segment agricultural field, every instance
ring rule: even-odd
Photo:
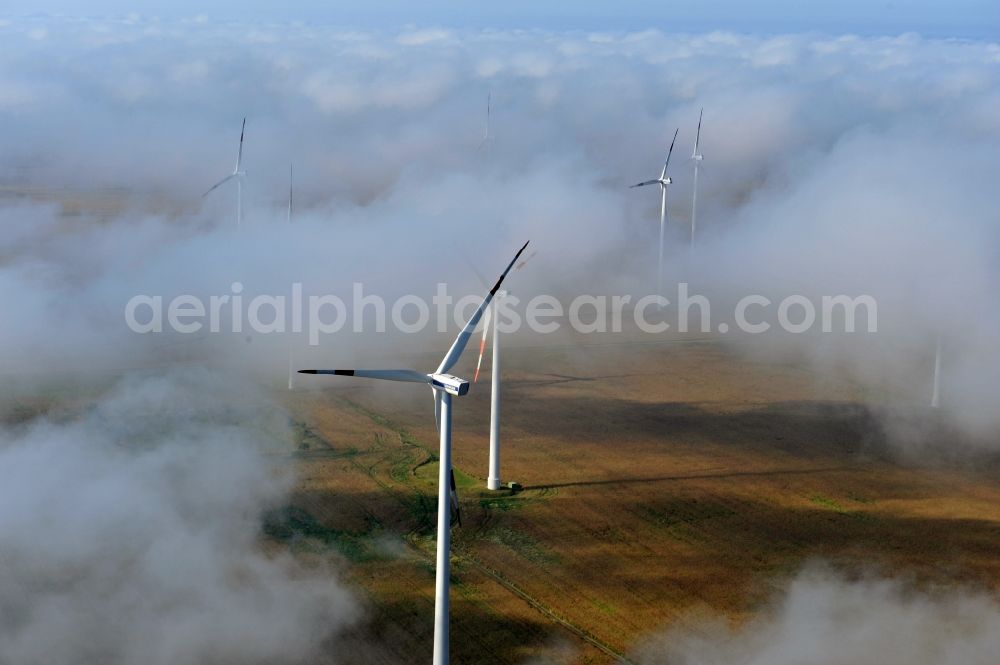
[[[511,347],[505,356],[502,476],[524,486],[520,492],[485,490],[490,386],[482,381],[455,404],[455,459],[464,525],[453,530],[452,645],[454,662],[522,662],[538,656],[545,662],[598,663],[624,662],[654,634],[719,612],[737,624],[750,618],[804,566],[820,561],[850,576],[873,572],[926,585],[971,584],[1000,591],[1000,489],[993,460],[910,463],[849,382],[819,377],[798,364],[754,361],[717,342],[675,339],[661,344]],[[359,381],[312,380],[285,398],[295,417],[297,449],[287,459],[300,476],[291,505],[267,518],[267,535],[305,557],[334,552],[346,567],[348,580],[367,598],[367,619],[355,636],[359,644],[379,644],[370,662],[420,662],[430,653],[433,610],[433,571],[437,441],[426,391]],[[928,436],[952,436],[930,413],[910,412]]]

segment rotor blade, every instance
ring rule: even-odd
[[[450,486],[449,491],[451,519],[452,523],[456,521],[461,528],[461,521],[460,506],[458,500],[455,478],[453,469],[449,469],[450,475]],[[440,432],[440,423],[441,401],[442,397],[440,392],[432,388],[435,404],[435,419],[437,431]]]
[[[480,371],[486,345],[489,329],[490,331],[490,320],[493,309],[495,309],[495,304],[493,308],[488,308],[485,312],[483,322],[483,332],[480,345],[478,358],[473,383],[477,382]]]
[[[661,174],[661,180],[665,178],[667,169],[672,151],[680,128],[676,128],[668,153],[663,170]]]
[[[658,184],[660,181],[656,179],[650,180],[641,182],[630,186],[630,188],[635,188],[649,185]]]
[[[424,383],[430,383],[431,379],[428,375],[409,369],[370,370],[336,369],[308,369],[306,370],[298,370],[298,373],[309,374],[319,374],[345,376],[349,376],[405,382]]]
[[[499,278],[465,326],[456,338],[435,373],[445,373],[455,365],[467,345],[468,341],[486,308],[492,300],[496,292],[500,287],[504,279],[528,245],[527,241],[517,252]]]
[[[246,117],[244,117],[241,129],[241,134],[240,138],[238,156],[234,173],[238,173],[240,169],[244,136],[245,129]]]
[[[694,152],[696,156],[698,154],[698,150],[700,139],[700,130],[702,122],[703,108],[700,110],[695,145]]]
[[[537,255],[537,251],[533,251],[528,257],[523,260],[516,266],[515,271],[519,270],[525,266],[529,261]]]
[[[204,193],[203,198],[229,180],[235,177],[235,174],[230,174],[221,180]]]
[[[497,303],[493,302],[492,307],[487,308],[484,313],[483,322],[483,330],[482,335],[473,383],[477,382],[480,373],[485,350],[491,329],[491,317],[499,315],[497,311]],[[513,271],[520,270],[537,255],[537,250],[533,252],[517,264]],[[470,266],[481,283],[486,286],[485,280],[482,276],[470,262]]]
[[[462,526],[461,519],[460,505],[458,499],[454,470],[450,468],[450,497],[452,516],[452,520],[457,523],[460,528]]]

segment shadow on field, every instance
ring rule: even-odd
[[[335,638],[329,646],[328,657],[319,659],[321,663],[362,663],[374,665],[395,665],[412,662],[428,662],[432,657],[434,599],[421,597],[396,600],[378,598],[377,603],[369,606],[361,623]],[[523,663],[527,658],[541,656],[557,634],[564,633],[562,628],[550,621],[506,618],[474,601],[464,599],[453,588],[452,597],[450,653],[451,662],[466,663]]]
[[[632,477],[586,481],[578,481],[524,486],[523,490],[553,489],[560,488],[611,485],[622,485],[692,480],[719,479],[731,479],[745,477],[779,477],[783,476],[817,474],[857,470],[853,466],[832,466],[828,467],[797,469],[782,469],[762,471],[728,472],[676,475],[672,475],[653,477]]]
[[[554,373],[542,373],[541,377],[552,377],[550,378],[533,378],[523,379],[518,382],[519,386],[524,387],[545,387],[573,383],[602,381],[613,379],[624,379],[640,375],[635,373],[594,376],[577,376]]]
[[[799,460],[892,461],[913,467],[986,472],[1000,470],[1000,457],[995,440],[976,438],[957,429],[944,412],[927,408],[877,410],[855,402],[787,401],[736,409],[720,410],[711,405],[679,402],[643,402],[610,397],[536,395],[514,386],[505,404],[508,422],[534,437],[563,442],[568,445],[601,445],[611,454],[618,448],[650,454],[662,446],[695,446],[704,444],[770,453],[779,452]]]
[[[535,437],[575,443],[599,443],[627,447],[639,441],[654,439],[666,443],[710,443],[757,449],[779,450],[801,458],[813,458],[830,454],[861,453],[882,458],[889,453],[889,441],[881,420],[868,409],[856,403],[799,401],[780,402],[737,410],[711,410],[703,405],[679,402],[643,402],[608,397],[528,395],[514,388],[505,404],[508,422]]]

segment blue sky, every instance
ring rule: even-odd
[[[346,0],[323,2],[316,0],[287,0],[281,3],[246,0],[217,0],[213,2],[186,0],[136,2],[123,0],[6,0],[0,13],[13,14],[46,12],[94,15],[138,13],[172,18],[203,14],[215,19],[296,20],[367,27],[393,27],[404,24],[437,25],[460,27],[535,27],[551,29],[602,29],[627,30],[654,28],[669,31],[700,31],[718,29],[765,33],[816,31],[828,33],[891,34],[914,31],[929,36],[992,39],[1000,38],[1000,3],[995,0],[873,0],[812,1],[762,0],[747,2],[740,0],[627,0],[623,2],[599,2],[592,0],[559,3],[519,0],[491,3],[465,3],[428,0],[419,3],[402,0]]]

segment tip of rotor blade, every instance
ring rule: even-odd
[[[355,376],[355,370],[345,370],[337,369],[333,370],[313,369],[308,369],[306,370],[298,370],[298,373],[309,374],[329,374],[343,376]]]

